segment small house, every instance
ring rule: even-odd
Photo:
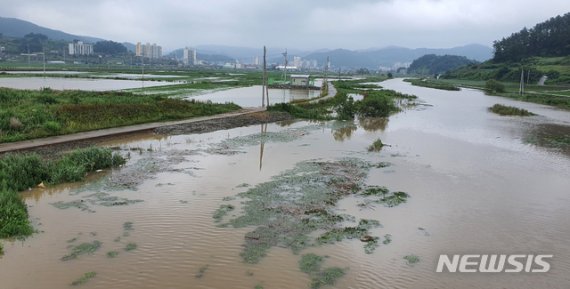
[[[308,75],[291,75],[290,77],[292,86],[309,86],[310,78],[310,76]]]

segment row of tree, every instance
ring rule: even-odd
[[[494,43],[495,52],[493,61],[498,62],[512,61],[515,62],[527,58],[535,56],[550,56],[550,57],[570,55],[570,13],[564,14],[566,15],[554,17],[529,29],[525,28],[518,32],[514,33],[510,36]]]
[[[21,38],[6,38],[0,35],[0,46],[8,47],[6,53],[14,54],[29,53],[33,53],[56,50],[57,51],[62,51],[67,48],[68,42],[57,40],[51,40],[45,35],[38,33],[30,33]],[[93,46],[93,51],[97,54],[116,56],[127,54],[128,50],[123,44],[112,41],[98,41]]]

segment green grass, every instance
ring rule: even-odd
[[[56,184],[64,182],[79,181],[83,179],[87,173],[97,170],[122,165],[126,161],[120,155],[114,154],[110,149],[93,147],[74,151],[54,160],[42,159],[38,154],[8,154],[0,157],[0,238],[23,237],[30,235],[34,232],[28,218],[27,208],[17,192],[34,187],[41,183]]]
[[[59,91],[45,89],[40,91],[20,90],[0,88],[0,142],[10,142],[99,129],[152,122],[186,119],[194,117],[218,114],[238,110],[239,106],[232,104],[217,104],[198,102],[172,98],[164,94],[152,95],[141,95],[128,92],[117,91],[113,92]]]
[[[71,283],[72,286],[77,286],[82,285],[86,283],[90,280],[96,277],[97,273],[95,272],[87,272],[89,273],[85,273],[83,276],[76,280]]]
[[[502,116],[531,116],[535,115],[534,113],[530,112],[527,110],[511,106],[507,106],[499,104],[496,104],[489,108],[489,111],[493,112]]]
[[[404,81],[408,82],[415,86],[419,86],[424,87],[437,89],[444,90],[454,91],[458,91],[461,89],[460,88],[454,85],[447,83],[443,82],[439,82],[431,80],[423,79],[404,79]]]
[[[108,252],[107,253],[107,257],[110,258],[114,258],[118,256],[119,254],[119,252],[117,251],[110,251]]]

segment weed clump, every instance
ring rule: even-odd
[[[219,207],[215,212],[213,216],[216,222],[220,222],[224,216],[225,216],[230,212],[234,210],[235,208],[233,205],[225,204]]]
[[[316,272],[320,271],[322,263],[324,262],[324,258],[315,254],[307,254],[302,256],[301,260],[299,262],[299,266],[302,272],[310,274]]]
[[[382,139],[377,139],[368,147],[368,151],[371,152],[378,152],[385,146],[381,140]]]
[[[345,273],[343,269],[336,267],[332,267],[321,270],[322,265],[324,261],[324,257],[316,255],[317,254],[306,254],[302,256],[299,262],[299,267],[301,271],[311,276],[311,288],[318,288],[329,285],[334,285],[337,279],[341,278]]]
[[[196,275],[194,276],[199,279],[200,278],[202,278],[205,274],[209,267],[210,266],[207,265],[200,267]]]
[[[376,197],[371,199],[366,199],[358,205],[361,207],[368,207],[373,204],[382,204],[387,207],[395,207],[401,204],[406,203],[408,198],[411,197],[407,193],[399,191],[394,192],[390,192],[386,187],[370,186],[361,193],[362,196],[369,197]]]
[[[415,255],[406,255],[408,256],[404,256],[403,259],[406,260],[406,263],[411,266],[412,266],[419,262],[420,260],[419,256]]]
[[[117,251],[110,251],[108,252],[107,253],[107,257],[110,258],[114,258],[118,256],[119,254],[119,252]]]
[[[124,250],[128,252],[137,249],[138,245],[135,243],[131,242],[129,243],[125,246]]]
[[[83,276],[76,280],[71,283],[72,286],[77,286],[82,285],[86,283],[90,280],[96,277],[97,273],[95,272],[87,272],[89,273],[85,273]]]
[[[311,282],[311,288],[316,289],[320,288],[324,286],[330,286],[335,284],[337,280],[345,275],[344,269],[337,267],[331,267],[327,268],[313,276]]]
[[[507,106],[499,104],[496,104],[489,108],[489,111],[493,112],[502,116],[533,116],[537,114],[535,114],[524,109],[516,108],[518,107]]]

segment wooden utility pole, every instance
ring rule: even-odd
[[[520,82],[519,91],[520,95],[524,95],[524,67],[521,71],[521,75]]]
[[[263,68],[262,87],[262,107],[266,107],[266,103],[265,102],[267,97],[267,101],[268,100],[268,96],[266,96],[267,92],[268,92],[266,85],[267,87],[267,64],[266,57],[267,51],[265,45],[263,48]]]

